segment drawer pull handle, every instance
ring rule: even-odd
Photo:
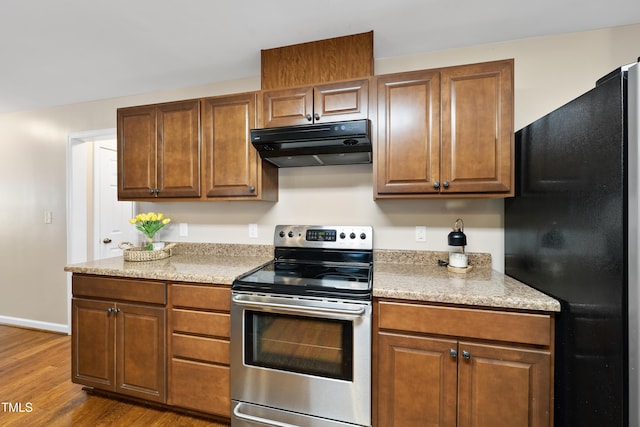
[[[295,427],[297,426],[287,423],[278,421],[256,416],[244,413],[240,410],[243,405],[244,404],[240,403],[233,409],[233,415],[238,419],[246,421],[252,424],[259,424],[276,427]]]

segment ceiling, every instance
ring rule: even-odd
[[[256,76],[260,75],[260,50],[374,30],[374,53],[376,58],[385,58],[537,36],[640,23],[640,0],[543,0],[529,1],[505,0],[324,0],[312,3],[287,0],[0,0],[0,113],[75,103]]]

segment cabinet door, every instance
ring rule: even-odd
[[[467,358],[459,357],[458,397],[459,401],[458,426],[489,427],[499,426],[508,427],[541,427],[550,425],[550,381],[551,357],[549,352],[460,342],[459,349],[461,357],[464,352],[469,353]]]
[[[157,163],[158,173],[156,190],[158,197],[200,197],[200,134],[199,130],[200,116],[199,100],[191,100],[164,104],[157,107]]]
[[[391,334],[387,333],[378,333],[378,401],[376,406],[378,411],[378,423],[379,427],[394,426],[425,426],[452,427],[456,426],[456,402],[457,360],[449,354],[458,345],[455,340],[438,339]]]
[[[253,93],[248,94],[210,98],[203,100],[203,126],[204,164],[203,168],[205,193],[207,197],[247,197],[256,198],[260,195],[259,186],[259,171],[261,160],[250,140],[249,130],[256,127],[256,112],[257,94]]]
[[[115,313],[108,312],[107,310],[114,307],[113,303],[76,298],[72,299],[72,382],[104,390],[115,391],[114,331],[115,321]]]
[[[358,80],[353,81],[322,85],[315,88],[313,97],[314,101],[314,122],[319,123],[364,119],[368,119],[369,87],[369,80]]]
[[[438,70],[404,73],[378,77],[377,83],[378,126],[377,135],[377,150],[375,150],[375,193],[377,197],[418,194],[437,193],[440,173],[440,80]]]
[[[128,304],[119,304],[115,307],[119,310],[116,316],[116,358],[117,362],[116,371],[116,391],[128,395],[164,403],[166,394],[166,308]]]
[[[153,191],[156,187],[156,111],[154,106],[146,106],[118,109],[117,114],[118,175],[118,199],[150,198],[154,196]]]
[[[304,87],[302,88],[297,88],[267,91],[263,92],[263,127],[273,127],[308,124],[313,122],[313,87]]]
[[[264,111],[263,122],[263,127],[271,127],[284,126],[363,119],[368,119],[369,91],[369,79],[358,80],[321,85],[314,87],[306,87],[267,91],[263,92],[263,107]]]
[[[514,150],[513,115],[513,60],[506,60],[441,69],[442,89],[442,164],[441,177],[443,193],[498,193],[513,194],[513,162]]]

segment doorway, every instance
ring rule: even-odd
[[[93,142],[93,181],[94,185],[93,210],[93,226],[89,229],[93,228],[92,251],[89,255],[89,259],[94,260],[112,257],[121,256],[123,251],[118,245],[123,242],[133,242],[135,237],[134,228],[128,221],[134,216],[133,207],[133,202],[118,201],[117,192],[117,144],[115,139],[97,141]]]
[[[101,258],[98,242],[102,233],[99,229],[101,222],[108,223],[100,213],[107,205],[115,206],[122,202],[117,202],[117,190],[113,190],[117,185],[115,160],[116,144],[116,128],[69,134],[67,146],[67,264],[73,264]],[[67,308],[69,333],[71,322],[71,273],[67,274]],[[133,202],[127,202],[120,208],[113,208],[124,210],[129,218],[133,217],[134,207]],[[134,227],[109,226],[114,230],[120,229],[124,232]],[[106,165],[102,166],[94,165],[97,159]],[[112,190],[107,190],[111,186]]]

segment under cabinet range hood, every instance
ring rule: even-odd
[[[360,120],[326,123],[255,129],[250,130],[251,141],[261,157],[279,167],[290,167],[355,164],[372,163],[372,150],[370,134],[371,125],[369,120]]]

